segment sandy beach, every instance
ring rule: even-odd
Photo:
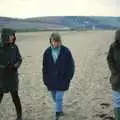
[[[110,45],[114,39],[114,31],[82,31],[84,32],[76,31],[68,31],[66,32],[60,32],[63,40],[63,44],[68,47],[69,47],[74,57],[76,68],[75,74],[72,80],[69,91],[67,91],[65,95],[64,108],[65,116],[60,120],[112,120],[106,118],[112,116],[113,116],[112,96],[112,92],[111,87],[109,82],[110,72],[108,68],[106,58],[108,50]],[[49,93],[43,83],[42,78],[42,56],[44,51],[49,45],[49,37],[52,32],[37,32],[33,33],[17,33],[17,44],[20,50],[23,57],[23,62],[21,67],[19,70],[20,74],[19,77],[20,81],[19,86],[20,84],[19,92],[22,103],[23,111],[23,120],[53,120],[54,116],[54,104],[51,98]],[[9,94],[5,94],[2,102],[0,105],[0,120],[15,120],[16,116],[16,111],[15,113],[14,105]]]

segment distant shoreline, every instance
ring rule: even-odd
[[[16,30],[16,33],[23,33],[36,32],[50,32],[54,31],[59,32],[63,32],[74,31],[79,32],[92,31],[102,31],[100,30],[105,31],[113,31],[117,29],[93,29],[95,30],[91,29],[76,29],[62,30],[52,29],[54,30],[50,29],[46,30],[48,29],[45,30]]]

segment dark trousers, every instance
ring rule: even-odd
[[[16,109],[17,115],[18,118],[22,116],[22,109],[20,99],[18,93],[18,91],[10,91],[10,92],[12,99],[12,100],[14,104]],[[0,104],[2,100],[3,99],[4,93],[0,93]]]

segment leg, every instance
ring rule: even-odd
[[[114,109],[115,107],[114,112],[115,116],[115,120],[120,120],[120,91],[113,91],[112,95],[113,97],[113,99]]]
[[[59,120],[59,116],[60,117],[64,115],[63,110],[63,103],[64,91],[56,91],[56,120]]]
[[[51,91],[52,99],[53,97],[54,102],[56,102],[56,91]]]
[[[4,95],[3,93],[0,93],[0,104],[2,100]]]
[[[63,112],[63,103],[64,91],[57,91],[56,94],[56,112]]]
[[[15,105],[16,110],[17,114],[17,120],[22,120],[22,109],[20,99],[18,93],[18,91],[12,91],[10,92],[12,97],[13,102]]]

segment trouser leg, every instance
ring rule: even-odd
[[[12,91],[11,93],[10,91],[12,98],[13,102],[15,106],[17,114],[17,117],[20,118],[22,117],[22,110],[21,103],[18,93],[18,91]]]
[[[0,93],[0,102],[1,104],[4,94],[3,93]]]
[[[56,91],[51,91],[51,94],[54,102],[56,102]]]
[[[64,92],[62,91],[56,91],[56,112],[62,112],[63,110],[63,102]]]

